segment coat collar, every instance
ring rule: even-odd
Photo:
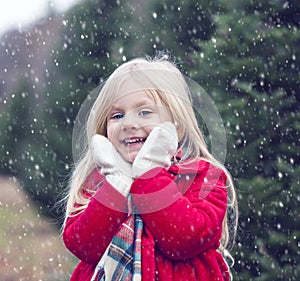
[[[208,170],[210,166],[210,163],[200,158],[195,159],[191,158],[189,159],[183,160],[173,164],[169,169],[169,172],[176,174],[180,173],[181,174],[202,174],[203,172]]]

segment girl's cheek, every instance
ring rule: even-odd
[[[148,124],[144,124],[143,126],[143,130],[149,135],[154,128],[155,127],[160,123],[154,122],[152,122]]]
[[[161,116],[156,116],[154,117],[149,119],[145,119],[140,123],[142,123],[144,127],[148,127],[152,129],[156,126],[163,122],[164,122],[162,118],[159,117]]]
[[[113,136],[114,132],[114,130],[115,130],[113,126],[109,125],[107,127],[107,136],[108,140],[112,141]]]

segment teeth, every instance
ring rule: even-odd
[[[126,144],[130,144],[138,142],[142,142],[145,140],[142,138],[138,138],[134,139],[130,139],[126,140],[125,141]]]

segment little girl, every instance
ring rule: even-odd
[[[140,280],[145,281],[230,280],[230,272],[224,257],[229,255],[226,249],[229,237],[227,213],[227,208],[236,209],[235,193],[230,175],[224,167],[209,152],[197,123],[191,102],[189,88],[183,76],[175,65],[162,56],[154,59],[135,59],[125,63],[116,69],[104,84],[90,111],[86,126],[87,148],[78,162],[71,177],[63,234],[63,239],[66,246],[80,261],[72,275],[70,280]]]

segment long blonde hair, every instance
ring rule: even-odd
[[[184,151],[183,159],[194,158],[202,158],[223,170],[227,176],[229,200],[228,207],[235,211],[237,219],[237,207],[235,191],[232,179],[228,171],[209,151],[204,138],[199,128],[191,100],[189,88],[183,76],[174,63],[170,62],[166,54],[153,59],[147,58],[138,58],[127,62],[118,67],[110,76],[103,85],[90,111],[86,124],[85,132],[87,143],[83,152],[82,156],[76,164],[71,178],[66,210],[66,217],[77,214],[86,208],[90,200],[85,197],[82,192],[84,181],[93,169],[94,165],[89,145],[94,134],[100,134],[106,136],[107,116],[114,102],[118,97],[120,88],[125,81],[133,81],[151,94],[157,104],[162,104],[168,107],[172,120],[176,125],[179,138],[179,142]],[[223,222],[223,229],[220,250],[224,253],[229,240],[229,229],[226,216]],[[236,222],[234,225],[233,229],[236,229]]]

